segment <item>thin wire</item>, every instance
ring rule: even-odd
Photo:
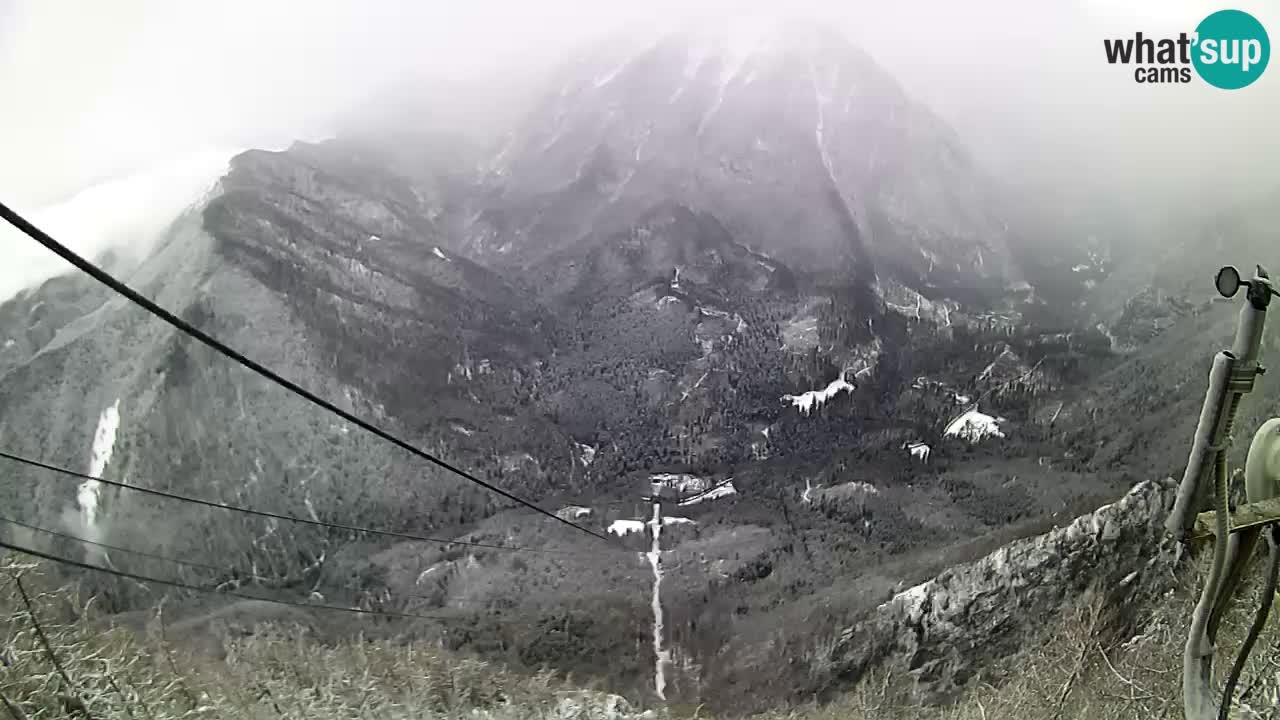
[[[99,482],[105,485],[139,492],[180,502],[184,502],[268,518],[340,530],[416,541],[484,548],[497,550],[530,552],[546,554],[576,555],[585,554],[580,552],[512,546],[469,541],[453,540],[339,524],[225,504],[98,477],[0,450],[0,458],[6,459],[74,478]]]
[[[181,566],[186,566],[234,575],[239,574],[234,568],[220,567],[184,560],[90,540],[76,536],[59,532],[0,516],[0,522],[5,522],[34,531],[76,542],[175,564]],[[450,599],[447,604],[454,605],[492,607],[493,603],[489,601]],[[405,597],[430,601],[433,599],[423,595],[409,594]]]
[[[349,412],[320,397],[238,352],[156,304],[91,262],[83,258],[38,228],[12,209],[0,202],[0,216],[34,240],[98,281],[177,329],[254,372],[331,413],[414,455],[531,510],[616,547],[611,538],[558,516],[441,459]]]
[[[2,516],[0,516],[0,522],[4,522],[36,532],[124,553],[171,563],[181,566],[186,566],[218,572],[234,572],[229,569],[200,563],[172,558],[139,550],[132,549],[90,540],[76,536],[62,533]]]
[[[62,533],[8,518],[0,516],[0,522],[5,522],[34,531],[80,543],[104,548],[128,554],[140,556],[171,563],[181,566],[186,566],[234,575],[238,574],[234,568],[219,567],[160,555],[129,548],[97,542],[76,536]],[[448,601],[450,605],[465,605],[491,607],[493,603],[484,601],[479,601],[452,599]],[[429,601],[433,598],[421,595],[409,594],[405,597]]]
[[[1269,566],[1259,606],[1245,640],[1230,670],[1224,688],[1218,715],[1219,720],[1226,720],[1229,716],[1235,690],[1246,663],[1258,638],[1265,629],[1280,579],[1280,547],[1277,543],[1275,526],[1267,529],[1268,554]]]
[[[0,540],[0,548],[65,565],[133,580],[138,582],[159,584],[212,595],[228,596],[251,601],[262,602],[313,610],[329,610],[356,614],[409,619],[437,620],[450,619],[443,616],[432,616],[386,611],[377,611],[323,604],[313,604],[257,597],[232,591],[221,591],[214,588],[115,570],[56,556],[32,549],[22,547]]]

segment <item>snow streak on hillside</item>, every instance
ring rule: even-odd
[[[113,405],[105,409],[100,416],[93,439],[88,475],[100,477],[111,459],[120,421],[118,407],[120,402],[118,398]],[[77,502],[80,508],[86,539],[100,543],[102,534],[99,523],[99,518],[101,483],[95,480],[87,480],[79,486],[77,493]],[[86,547],[87,562],[96,561],[95,553],[99,551]]]
[[[692,519],[680,517],[662,517],[660,501],[652,502],[652,515],[649,521],[624,519],[613,521],[607,531],[622,537],[634,532],[643,532],[647,524],[650,532],[651,541],[650,550],[644,554],[652,570],[653,579],[651,605],[653,615],[652,630],[652,642],[655,655],[654,678],[655,691],[659,698],[665,700],[667,666],[671,663],[671,651],[664,647],[665,622],[661,598],[663,571],[661,564],[661,532],[664,525],[695,525]],[[665,482],[682,479],[701,481],[691,476],[669,475],[654,476],[651,493],[656,498]]]
[[[978,442],[988,437],[996,437],[1003,438],[1004,434],[998,425],[1002,420],[973,409],[968,411],[950,423],[944,431],[945,435],[964,439],[972,443]]]
[[[646,554],[652,569],[654,580],[651,603],[654,617],[653,622],[653,642],[655,654],[655,689],[659,698],[665,700],[666,677],[665,676],[666,666],[670,661],[670,651],[663,648],[664,621],[661,600],[661,588],[663,576],[660,554],[660,537],[663,524],[661,515],[660,504],[656,502],[653,505],[653,516],[649,523],[652,535],[651,550]]]

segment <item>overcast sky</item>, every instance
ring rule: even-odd
[[[112,0],[108,2],[53,0],[0,0],[0,198],[25,210],[48,210],[98,182],[151,168],[172,189],[206,182],[210,158],[245,147],[282,147],[293,138],[323,138],[339,128],[339,118],[391,114],[387,93],[412,88],[421,107],[440,107],[436,122],[453,122],[470,114],[492,126],[497,119],[485,93],[508,94],[574,48],[609,30],[647,27],[690,13],[712,18],[749,9],[769,9],[761,2],[558,0],[219,0]],[[797,0],[784,5],[840,26],[920,99],[953,123],[984,163],[1008,177],[1058,180],[1073,188],[1185,198],[1190,194],[1213,204],[1253,187],[1280,186],[1267,158],[1280,157],[1280,135],[1273,130],[1280,93],[1280,69],[1270,69],[1256,85],[1234,93],[1202,85],[1138,86],[1129,71],[1104,63],[1102,37],[1189,31],[1219,4],[1194,0],[884,0]],[[1273,2],[1234,2],[1253,14],[1280,36],[1280,15]]]

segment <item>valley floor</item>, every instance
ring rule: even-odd
[[[373,641],[358,636],[327,643],[289,623],[252,628],[238,625],[230,612],[213,642],[193,644],[159,614],[148,619],[140,631],[119,627],[103,632],[106,621],[70,590],[48,587],[39,567],[3,557],[0,564],[0,698],[14,720],[70,716],[140,720],[199,717],[270,718],[593,718],[620,720],[632,718],[707,717],[703,708],[675,707],[641,710],[615,694],[573,687],[573,678],[516,674],[486,662],[450,654],[425,643]],[[936,720],[1181,718],[1179,658],[1198,572],[1189,572],[1148,610],[1119,613],[1086,595],[1037,636],[1025,638],[1021,650],[969,684],[967,692],[951,704],[924,706],[909,698],[909,678],[878,673],[820,703],[775,709],[758,720]],[[1264,635],[1241,682],[1253,707],[1270,710],[1271,715],[1240,711],[1237,717],[1279,718],[1280,636],[1273,624]],[[1224,656],[1235,649],[1250,620],[1256,589],[1250,589],[1225,628]]]

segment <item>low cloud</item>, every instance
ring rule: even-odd
[[[497,132],[514,120],[515,99],[536,92],[540,76],[582,45],[609,32],[640,32],[676,18],[724,19],[750,9],[812,15],[846,32],[903,83],[910,94],[955,126],[980,161],[1008,183],[1068,191],[1086,213],[1090,197],[1124,197],[1136,206],[1218,206],[1280,184],[1270,159],[1280,155],[1280,137],[1271,128],[1280,99],[1280,70],[1273,69],[1244,91],[1225,92],[1199,85],[1142,86],[1125,69],[1105,64],[1102,38],[1189,30],[1218,5],[1202,0],[978,0],[968,3],[803,0],[791,3],[738,1],[476,0],[463,3],[356,0],[227,0],[223,2],[0,0],[0,88],[5,92],[4,133],[0,134],[0,199],[29,211],[86,253],[138,240],[181,206],[179,188],[194,199],[204,180],[162,182],[152,179],[209,148],[282,147],[294,139],[320,139],[346,127],[443,126]],[[0,233],[9,268],[0,275],[0,298],[48,277],[61,266],[10,233]],[[1237,4],[1275,30],[1280,17],[1271,3],[1252,0]]]
[[[195,200],[211,189],[227,168],[228,162],[237,150],[222,148],[201,151],[177,157],[165,163],[93,185],[63,201],[35,209],[26,215],[33,224],[82,255],[93,259],[110,249],[146,253],[171,221]],[[7,224],[0,228],[0,244],[5,250],[6,261],[0,271],[0,300],[5,300],[24,290],[71,270],[70,265]]]

